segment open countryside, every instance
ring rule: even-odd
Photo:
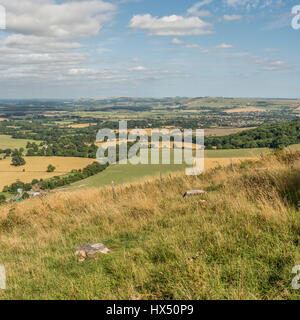
[[[0,189],[17,181],[21,181],[28,183],[35,179],[47,179],[57,176],[64,175],[75,169],[82,169],[96,160],[91,159],[66,157],[35,157],[25,157],[26,165],[16,168],[11,165],[11,157],[0,161]],[[184,171],[187,165],[140,165],[134,166],[129,164],[125,166],[116,164],[112,166],[105,171],[95,176],[65,187],[68,191],[80,187],[99,186],[111,184],[112,180],[116,183],[127,183],[163,174]],[[231,161],[236,162],[247,159],[253,159],[267,152],[268,148],[258,148],[254,149],[218,150],[205,150],[205,170],[219,166],[229,165]],[[2,135],[0,143],[2,143],[3,147],[13,149],[18,147],[22,147],[26,149],[27,141],[23,139],[14,139],[8,136]],[[220,136],[222,133],[227,135],[249,130],[248,128],[239,130],[235,129],[219,129],[211,129],[205,130],[206,136]],[[54,172],[47,172],[47,166],[51,164],[56,168]],[[78,126],[77,128],[86,128],[86,126]]]
[[[0,0],[0,301],[39,300],[75,300],[83,303],[65,307],[79,315],[77,305],[87,315],[94,308],[97,317],[110,320],[148,319],[199,319],[214,310],[224,314],[227,300],[300,301],[300,5],[291,0],[47,0]],[[26,304],[14,309],[8,302],[8,315],[19,309],[26,316]],[[283,303],[265,306],[273,310],[285,308]],[[85,300],[97,300],[91,307],[83,305]],[[258,314],[254,306],[244,310]],[[229,315],[237,311],[230,304]],[[6,312],[4,302],[1,306],[2,315]],[[212,300],[207,307],[202,301]]]
[[[92,159],[77,158],[67,157],[62,158],[60,157],[25,157],[26,164],[23,166],[18,168],[11,166],[11,159],[9,158],[0,161],[0,189],[2,190],[4,186],[9,185],[13,183],[17,180],[23,181],[27,183],[35,179],[47,179],[54,176],[63,175],[69,172],[73,169],[82,169],[88,165],[94,162]],[[47,172],[47,166],[51,164],[56,168],[54,172]]]
[[[21,121],[17,105],[15,115],[11,106],[8,113],[4,103],[0,116],[9,119],[0,123],[0,131],[3,147],[0,151],[0,203],[0,256],[12,272],[5,292],[0,292],[0,298],[39,299],[63,298],[68,299],[103,298],[120,299],[222,299],[299,299],[299,294],[290,288],[283,289],[290,278],[290,269],[299,262],[298,235],[292,230],[299,230],[298,207],[299,200],[297,170],[299,164],[300,122],[294,107],[299,101],[252,101],[252,105],[261,104],[268,112],[225,113],[215,108],[207,113],[186,113],[188,100],[172,100],[148,101],[122,100],[107,101],[98,106],[98,100],[72,101],[73,108],[57,103],[57,112],[48,117],[36,107],[27,109]],[[205,139],[205,171],[200,177],[189,177],[185,175],[186,164],[178,165],[122,165],[118,163],[104,166],[97,163],[96,154],[101,143],[96,142],[97,131],[107,127],[118,134],[119,120],[129,119],[127,129],[171,128],[207,128]],[[109,253],[94,260],[85,256],[77,257],[73,251],[81,245],[96,243],[103,245]],[[223,99],[206,98],[193,101],[193,109],[211,100],[224,104]],[[185,113],[168,112],[168,106],[177,102]],[[87,117],[85,112],[73,114],[74,105],[78,109],[92,109]],[[208,276],[212,267],[220,276],[213,280]],[[182,197],[189,191],[198,192],[202,194],[192,197]],[[20,258],[29,274],[24,275],[19,266]],[[127,273],[132,270],[132,276],[123,280],[121,275]],[[233,100],[228,105],[228,109],[239,104]],[[138,140],[128,141],[128,148],[132,147]],[[155,111],[150,116],[145,104]],[[283,268],[276,268],[278,259],[282,262]],[[232,262],[238,272],[235,276],[232,272]],[[206,289],[206,279],[210,279],[210,290]],[[99,283],[99,273],[106,281]],[[157,274],[157,280],[153,283],[153,274]],[[136,115],[129,109],[140,110]],[[53,108],[53,102],[49,102],[49,109]],[[8,250],[13,242],[14,250]],[[187,284],[190,290],[182,290]],[[81,275],[74,280],[73,274]],[[240,278],[240,272],[247,275]]]
[[[60,126],[60,122],[65,123],[67,119],[64,113],[59,113],[54,118],[45,122],[43,131],[51,127],[70,137],[78,135],[80,141],[84,135],[87,142],[83,141],[78,144],[73,144],[73,140],[55,140],[42,141],[43,133],[40,128],[35,131],[35,129],[28,130],[32,125],[17,121],[8,121],[2,122],[2,132],[9,131],[15,138],[3,134],[1,137],[4,152],[6,148],[13,150],[19,147],[24,149],[25,160],[26,164],[19,167],[12,166],[11,161],[11,155],[3,157],[0,163],[0,173],[1,177],[0,188],[2,188],[18,181],[29,183],[34,180],[47,180],[53,177],[64,176],[74,170],[82,169],[96,161],[95,157],[97,148],[103,144],[94,142],[97,131],[97,122],[91,122],[84,124]],[[265,131],[269,130],[267,124],[266,130],[263,126],[256,128],[249,127],[243,128],[217,128],[205,129],[206,141],[212,145],[216,144],[216,147],[208,147],[205,151],[205,170],[215,167],[224,166],[244,160],[249,159],[254,159],[271,151],[269,148],[244,148],[230,149],[230,144],[226,141],[232,137],[233,141],[247,137],[248,132],[262,132],[262,136],[266,136]],[[92,177],[64,186],[64,189],[70,190],[90,186],[96,187],[111,184],[112,180],[117,184],[128,183],[155,176],[167,174],[174,172],[183,172],[187,165],[140,165],[134,166],[130,165],[126,166],[117,164],[111,166],[104,171]],[[24,140],[22,132],[25,128],[34,140]],[[50,164],[56,168],[53,172],[47,172],[47,168]],[[105,123],[109,126],[115,127],[114,123]],[[85,150],[86,156],[79,150]],[[298,145],[296,144],[291,147],[296,149]],[[69,157],[73,154],[79,155],[75,157]],[[221,140],[223,141],[225,148],[223,148]],[[53,146],[50,150],[49,143]],[[150,134],[150,128],[146,129]],[[59,153],[60,157],[54,155]],[[78,121],[82,121],[80,117]],[[215,143],[213,139],[217,139]]]

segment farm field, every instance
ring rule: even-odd
[[[46,179],[51,177],[65,174],[69,172],[73,169],[80,169],[85,167],[95,161],[95,159],[78,158],[68,157],[25,157],[26,165],[21,167],[15,167],[11,166],[11,157],[0,161],[0,191],[2,191],[3,187],[7,185],[11,184],[19,180],[26,183],[30,182],[34,179]],[[56,167],[55,172],[51,173],[47,173],[46,171],[49,164],[51,164]],[[25,169],[25,172],[22,170]]]
[[[254,129],[254,127],[250,127],[252,128],[222,128],[208,129],[204,129],[205,131],[205,136],[223,136],[238,133],[244,131],[251,130],[249,129]]]
[[[27,142],[32,142],[34,141],[23,139],[14,139],[10,136],[6,135],[0,135],[0,149],[13,149],[26,148]],[[33,142],[39,143],[39,141],[35,141]]]
[[[184,164],[180,165],[173,165],[175,164],[167,165],[130,165],[132,164],[124,165],[116,164],[109,167],[104,171],[99,174],[73,184],[69,187],[63,189],[68,190],[74,190],[80,188],[98,187],[101,186],[110,185],[113,180],[115,184],[122,184],[134,182],[161,175],[164,176],[170,174],[170,173],[183,172],[188,166]],[[227,166],[231,163],[229,158],[205,158],[205,170],[220,166]],[[239,163],[243,160],[254,159],[253,157],[243,157],[241,158],[233,158],[233,163]]]
[[[98,123],[85,123],[83,124],[73,124],[68,126],[68,127],[73,128],[87,128],[87,127],[96,125]]]
[[[208,158],[250,158],[258,156],[262,154],[263,153],[270,152],[270,149],[266,148],[254,148],[250,149],[232,149],[212,150],[206,150],[205,153],[205,157]]]
[[[117,184],[129,183],[147,178],[158,176],[176,172],[184,171],[187,166],[186,164],[178,165],[173,164],[167,165],[130,165],[132,164],[124,165],[115,164],[111,166],[101,173],[84,180],[75,183],[68,187],[64,188],[66,190],[71,190],[79,188],[94,187],[109,185],[113,181]],[[209,169],[219,165],[226,166],[230,164],[230,159],[233,159],[233,164],[242,161],[242,160],[253,159],[259,156],[263,153],[266,153],[270,150],[266,148],[257,148],[255,149],[247,149],[225,150],[209,150],[205,151],[205,170]],[[172,152],[171,157],[172,159]]]
[[[227,110],[226,113],[241,113],[245,112],[243,113],[254,112],[266,112],[266,110],[254,107],[245,107],[243,108],[238,108]]]

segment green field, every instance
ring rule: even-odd
[[[128,183],[148,177],[156,176],[161,174],[165,175],[172,172],[177,172],[182,171],[186,168],[186,164],[178,165],[173,164],[167,165],[161,165],[163,164],[155,165],[148,165],[142,164],[135,165],[129,164],[125,165],[117,164],[111,165],[104,171],[99,174],[93,176],[81,181],[75,183],[70,187],[64,189],[70,190],[75,189],[82,187],[97,187],[111,184],[112,180],[117,184],[121,184]],[[173,158],[173,154],[171,151],[171,163]],[[149,164],[150,162],[150,153],[149,155]]]
[[[205,157],[208,158],[238,158],[255,157],[260,155],[270,150],[267,148],[254,148],[252,149],[242,149],[214,150],[207,150],[205,153]]]
[[[112,165],[104,171],[96,175],[81,181],[74,183],[71,187],[65,188],[68,190],[76,189],[80,187],[97,187],[111,184],[112,180],[117,184],[128,183],[148,177],[160,175],[160,174],[165,175],[172,172],[176,172],[183,171],[186,165],[132,165],[130,164],[126,165],[122,165],[118,164],[116,165]]]
[[[170,165],[131,165],[132,164],[125,165],[115,164],[117,165],[112,165],[103,172],[84,180],[75,183],[68,187],[63,189],[67,190],[71,190],[79,188],[92,187],[96,187],[108,185],[113,181],[117,184],[129,183],[135,181],[140,180],[146,177],[153,177],[162,174],[163,176],[171,173],[183,171],[187,167],[185,164],[179,165],[170,164]],[[207,150],[205,156],[208,163],[205,164],[210,167],[214,166],[211,162],[220,159],[231,159],[250,158],[258,156],[268,151],[265,147],[261,149],[248,149],[226,150]],[[171,157],[172,159],[172,152]]]
[[[10,136],[6,135],[0,135],[0,149],[13,149],[26,148],[28,141],[33,142],[32,140],[18,139],[14,139]],[[34,141],[37,143],[40,141]]]

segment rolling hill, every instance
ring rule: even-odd
[[[94,188],[69,192],[57,192],[40,199],[26,200],[21,203],[4,205],[0,213],[0,263],[6,266],[7,274],[7,290],[0,292],[0,299],[300,299],[300,292],[291,288],[293,266],[300,264],[300,222],[298,209],[300,180],[300,152],[281,152],[253,161],[246,160],[233,171],[231,167],[224,168],[220,167],[209,170],[200,177],[188,177],[180,173],[138,183],[116,187],[117,197],[114,201],[110,187]],[[110,254],[101,256],[97,259],[79,263],[74,254],[75,249],[84,243],[102,242],[112,249]],[[202,197],[182,198],[185,191],[202,188],[208,193]]]

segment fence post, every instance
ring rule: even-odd
[[[5,267],[1,265],[0,266],[0,290],[5,290],[6,288],[6,276]]]
[[[115,189],[114,181],[112,181],[112,187],[113,199],[116,200],[116,196]]]
[[[233,171],[235,172],[235,169],[232,157],[230,160],[231,166]]]

